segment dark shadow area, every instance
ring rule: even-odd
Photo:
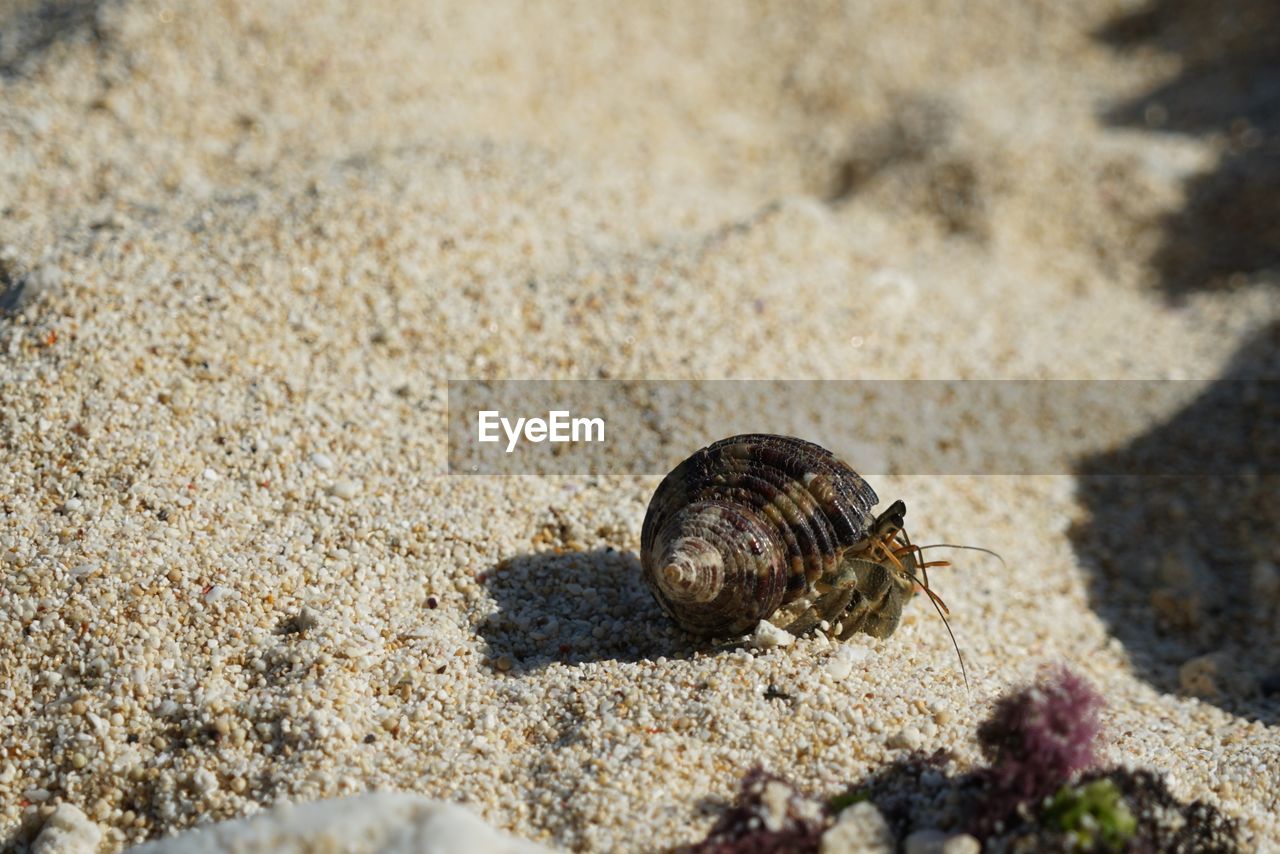
[[[1162,777],[1150,771],[1119,768],[1092,771],[1065,783],[1054,796],[1013,810],[992,812],[990,780],[984,769],[959,773],[954,756],[943,749],[932,753],[914,752],[879,768],[823,804],[792,788],[785,778],[757,767],[745,774],[734,802],[706,805],[718,818],[705,839],[675,847],[677,854],[812,854],[824,850],[824,836],[845,809],[863,802],[873,805],[884,821],[895,850],[914,850],[905,841],[917,831],[941,832],[925,850],[939,850],[948,834],[971,833],[987,851],[1020,852],[1117,851],[1138,852],[1239,852],[1238,823],[1202,801],[1181,802],[1172,794]]]
[[[50,48],[79,34],[88,32],[96,39],[101,39],[97,23],[97,12],[103,0],[0,0],[0,77],[8,78],[20,76]]]
[[[1090,575],[1092,606],[1125,645],[1135,671],[1161,691],[1199,696],[1235,714],[1273,724],[1280,721],[1280,572],[1280,476],[1277,472],[1280,444],[1280,324],[1272,324],[1242,344],[1221,379],[1185,409],[1125,447],[1087,459],[1078,466],[1078,495],[1090,517],[1069,532],[1075,548]],[[1106,114],[1112,124],[1223,139],[1226,152],[1216,168],[1189,180],[1185,207],[1162,222],[1164,237],[1151,262],[1162,292],[1175,303],[1194,291],[1230,288],[1280,265],[1280,5],[1271,0],[1201,3],[1190,0],[1158,0],[1144,10],[1112,22],[1099,36],[1120,50],[1155,49],[1179,55],[1184,69],[1173,79]],[[1217,459],[1201,469],[1227,473],[1220,477],[1138,477],[1130,474],[1166,460],[1175,471],[1193,435],[1210,436]]]
[[[513,673],[533,671],[554,662],[567,664],[611,660],[632,661],[689,654],[700,647],[662,612],[643,580],[637,555],[608,548],[585,552],[524,554],[507,560],[485,573],[485,586],[498,605],[498,611],[485,619],[476,630],[486,643],[491,660],[508,656]]]
[[[9,265],[4,260],[0,260],[0,318],[17,308],[22,295],[22,283],[14,278]]]
[[[982,242],[989,238],[988,212],[983,200],[986,196],[975,164],[962,152],[955,150],[953,142],[955,117],[949,108],[935,100],[919,96],[905,98],[889,121],[856,134],[850,142],[846,155],[836,163],[827,185],[819,190],[827,204],[837,207],[847,202],[874,182],[885,182],[894,189],[890,195],[913,210],[927,212],[944,232]]]
[[[1184,410],[1123,448],[1085,460],[1078,468],[1077,494],[1091,517],[1069,531],[1074,547],[1089,571],[1091,604],[1126,648],[1136,672],[1162,691],[1198,695],[1233,713],[1271,723],[1280,721],[1280,573],[1276,563],[1280,548],[1280,330],[1280,323],[1263,330],[1241,348],[1226,374]],[[1206,432],[1216,440],[1213,470],[1232,473],[1224,476],[1141,476],[1125,474],[1185,454],[1187,436]]]
[[[1096,822],[1073,822],[1070,816],[1042,804],[984,825],[981,819],[988,810],[988,781],[982,770],[952,774],[953,758],[943,749],[930,754],[914,753],[876,770],[852,790],[850,797],[869,800],[878,807],[899,841],[914,830],[937,828],[950,832],[970,832],[985,842],[985,850],[1052,852],[1116,850],[1104,842]],[[1150,771],[1116,768],[1085,773],[1075,784],[1078,790],[1102,780],[1122,799],[1134,820],[1131,837],[1119,844],[1128,852],[1238,852],[1237,823],[1203,801],[1181,802],[1170,791],[1162,777]],[[1079,828],[1090,828],[1094,845],[1082,844]]]
[[[1178,55],[1185,65],[1180,75],[1137,98],[1110,110],[1105,117],[1110,124],[1224,139],[1226,151],[1217,167],[1192,179],[1186,187],[1186,205],[1163,222],[1164,237],[1152,263],[1163,290],[1175,300],[1197,289],[1225,289],[1245,283],[1247,276],[1280,265],[1280,5],[1272,0],[1237,0],[1210,4],[1195,0],[1160,0],[1145,9],[1114,21],[1099,34],[1103,40],[1122,50],[1153,48]]]

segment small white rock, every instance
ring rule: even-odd
[[[768,649],[781,646],[787,646],[793,643],[795,639],[793,635],[767,621],[761,620],[755,629],[750,640],[751,645],[760,649]]]
[[[220,476],[216,471],[211,468],[206,468],[203,472],[204,479],[213,482],[220,480]]]
[[[221,585],[214,585],[202,595],[206,603],[213,603],[233,596],[233,591]]]
[[[851,674],[855,666],[867,658],[868,653],[865,648],[847,643],[838,646],[837,650],[828,661],[826,665],[827,672],[836,680],[843,680]]]
[[[310,455],[310,459],[313,465],[322,470],[330,470],[333,466],[333,462],[330,457],[320,452],[317,452]]]
[[[46,821],[31,847],[32,854],[93,854],[97,851],[102,835],[100,827],[92,821],[77,807],[68,803],[61,803]]]
[[[349,500],[354,498],[361,492],[361,486],[358,482],[350,480],[343,480],[333,483],[329,488],[329,494],[341,500]]]
[[[894,839],[888,824],[878,809],[871,802],[863,801],[850,806],[841,812],[836,823],[822,835],[819,854],[891,854],[894,850]]]
[[[209,797],[218,791],[219,785],[216,775],[206,768],[200,768],[193,773],[191,777],[191,786],[195,792],[205,797]]]
[[[130,849],[137,854],[227,854],[246,851],[268,851],[284,854],[323,851],[377,851],[386,854],[473,852],[480,854],[534,854],[548,849],[495,830],[464,808],[405,793],[384,792],[301,804],[281,804],[251,817],[212,824]]]
[[[891,749],[900,749],[915,750],[919,748],[921,744],[921,735],[917,729],[913,726],[906,726],[897,732],[891,735],[885,745]]]
[[[942,850],[942,854],[980,854],[982,846],[978,838],[966,833],[958,833],[947,838]]]
[[[780,831],[786,822],[789,802],[793,791],[787,784],[774,780],[767,783],[761,796],[761,804],[766,808],[763,817],[766,828],[771,831]]]
[[[1208,699],[1216,699],[1222,694],[1219,685],[1219,663],[1213,655],[1203,655],[1188,660],[1179,667],[1179,679],[1182,690],[1188,694]]]

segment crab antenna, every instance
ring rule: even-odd
[[[900,532],[905,543],[908,547],[918,551],[922,549],[913,545],[905,529],[901,529]],[[922,565],[921,570],[925,582],[923,586],[926,590],[929,588],[927,568]]]
[[[1007,565],[1002,555],[992,550],[976,546],[945,543],[935,543],[922,546],[916,546],[915,548],[920,551],[928,549],[945,547],[946,548],[969,550],[985,553],[996,557],[1007,569]]]
[[[971,690],[967,677],[967,669],[957,641],[943,610],[949,611],[939,596],[932,591],[927,585],[927,581],[923,584],[911,573],[907,574],[926,592],[944,624],[958,657],[966,690]]]

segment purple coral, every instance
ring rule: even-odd
[[[1098,713],[1104,701],[1088,683],[1065,667],[1059,667],[1044,674],[1034,685],[1002,698],[997,702],[992,714],[978,729],[978,739],[992,766],[990,770],[992,819],[999,820],[1020,805],[1038,801],[1053,793],[1075,775],[1091,766],[1095,759],[1095,741],[1100,729]]]
[[[801,852],[817,852],[826,822],[826,816],[820,804],[805,797],[783,779],[757,767],[744,776],[736,804],[723,814],[706,839],[701,842],[675,849],[680,854],[797,854]]]

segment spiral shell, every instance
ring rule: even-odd
[[[822,579],[831,579],[845,554],[864,547],[877,519],[870,512],[879,499],[869,485],[849,466],[821,446],[796,438],[765,434],[745,434],[721,440],[694,453],[666,476],[651,499],[641,533],[643,575],[663,610],[688,632],[709,636],[743,635],[790,603],[822,597]]]

